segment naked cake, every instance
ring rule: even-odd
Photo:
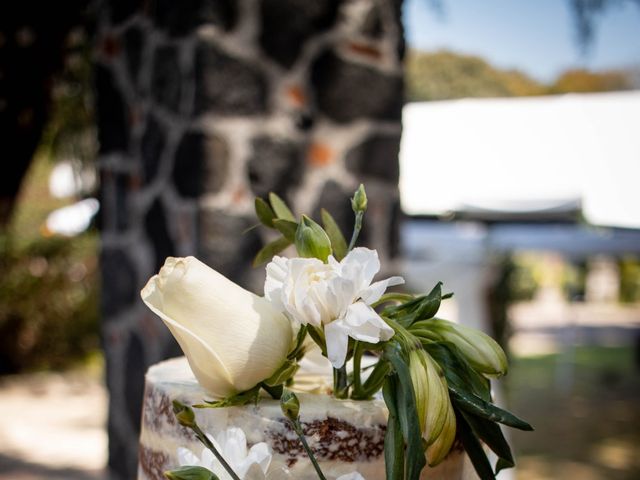
[[[368,401],[338,400],[328,395],[299,392],[301,420],[309,443],[328,480],[357,470],[366,480],[381,480],[385,479],[384,446],[387,412],[384,401],[376,399]],[[203,449],[191,431],[177,424],[171,407],[172,401],[176,399],[188,404],[202,403],[207,394],[199,385],[192,373],[185,358],[181,357],[156,364],[149,369],[146,378],[140,445],[139,480],[164,480],[163,471],[179,467],[178,448],[186,448],[198,453]],[[262,441],[268,445],[272,453],[272,458],[265,478],[274,479],[316,480],[317,475],[294,433],[283,416],[278,401],[262,398],[257,405],[196,410],[197,421],[204,431],[213,434],[233,425],[244,430],[249,447]],[[462,449],[454,446],[446,459],[435,468],[425,467],[421,479],[455,480],[475,478],[472,467],[465,462],[465,455]]]

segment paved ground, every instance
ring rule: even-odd
[[[99,375],[86,372],[73,372],[64,374],[35,374],[0,378],[0,480],[96,480],[102,478],[102,470],[106,460],[107,438],[104,428],[107,402],[106,392],[101,384]]]

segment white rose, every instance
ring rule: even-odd
[[[158,275],[152,277],[141,292],[142,299],[153,312],[160,316],[180,345],[188,360],[194,374],[203,388],[215,398],[224,398],[253,387],[273,374],[284,362],[293,340],[292,328],[289,320],[266,300],[240,287],[193,257],[181,258],[168,257]]]
[[[288,259],[276,256],[267,266],[267,275],[265,283],[265,297],[300,324],[309,324],[316,327],[324,327],[328,357],[334,367],[339,368],[344,365],[348,346],[348,337],[370,343],[389,340],[395,333],[375,311],[370,305],[382,296],[387,287],[404,283],[402,277],[393,277],[371,284],[372,280],[381,267],[376,251],[364,248],[355,248],[340,263],[331,255],[326,264],[316,258],[296,258]]]

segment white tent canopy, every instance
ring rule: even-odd
[[[509,211],[525,211],[573,201],[581,201],[584,217],[592,224],[640,228],[640,91],[626,92],[501,99],[467,99],[451,101],[415,103],[406,105],[403,112],[404,130],[400,155],[401,174],[400,187],[403,210],[410,215],[430,215],[481,208]]]

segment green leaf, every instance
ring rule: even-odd
[[[390,302],[406,302],[414,300],[415,298],[413,295],[404,293],[393,292],[389,292],[382,295],[379,300],[370,305],[374,308],[385,303]]]
[[[281,219],[275,219],[273,222],[274,227],[281,233],[282,233],[284,237],[292,243],[295,241],[295,234],[298,227],[298,223],[287,220]]]
[[[298,331],[294,348],[293,348],[286,357],[290,360],[300,360],[305,352],[304,341],[308,332],[308,325],[304,324],[305,325],[301,325]]]
[[[273,256],[281,252],[291,244],[289,240],[284,237],[279,237],[279,238],[269,243],[262,248],[256,255],[253,261],[253,267],[256,267],[266,262],[271,260]]]
[[[295,222],[295,217],[284,201],[275,193],[271,192],[269,195],[269,200],[272,208],[278,218]]]
[[[480,439],[498,456],[500,461],[496,466],[496,475],[500,469],[513,467],[515,463],[509,446],[498,424],[462,411],[462,414],[476,436]]]
[[[362,398],[352,396],[352,398],[361,400],[369,398],[378,391],[385,381],[385,379],[392,369],[389,363],[383,359],[379,359],[375,365],[373,370],[364,383],[362,387],[363,394]]]
[[[257,218],[259,219],[262,224],[268,227],[273,228],[273,221],[276,217],[275,213],[266,201],[259,197],[255,197],[254,206]]]
[[[416,401],[408,365],[403,357],[400,345],[395,342],[391,342],[385,347],[384,356],[392,365],[398,378],[396,393],[396,401],[399,423],[407,446],[406,453],[406,480],[419,480],[421,472],[426,464],[426,460],[423,447],[421,427],[416,407]]]
[[[330,239],[335,258],[339,261],[345,257],[347,253],[347,243],[337,223],[328,211],[323,208],[321,211],[322,222],[325,230]]]
[[[320,348],[323,356],[327,356],[326,346],[324,334],[323,329],[309,325],[308,332],[309,335]]]
[[[284,390],[284,386],[283,384],[279,384],[274,386],[267,385],[265,382],[261,382],[261,386],[272,398],[273,399],[280,399],[282,395]]]
[[[486,401],[474,394],[463,390],[457,386],[449,385],[449,389],[452,402],[464,411],[483,418],[493,422],[497,422],[518,429],[528,431],[532,431],[533,427],[528,423],[509,412],[498,407],[491,403]]]
[[[457,414],[456,418],[458,438],[460,439],[467,454],[473,465],[476,472],[481,480],[493,480],[495,477],[492,467],[480,442],[474,434],[471,428],[464,419],[462,415]]]
[[[404,441],[401,428],[398,419],[398,415],[395,394],[397,390],[397,375],[388,376],[383,387],[383,396],[389,412],[388,420],[384,443],[384,451],[386,475],[387,480],[404,480]]]
[[[288,380],[293,377],[293,376],[299,367],[295,360],[287,360],[272,376],[262,382],[270,387],[284,384]]]
[[[173,470],[164,472],[164,476],[169,480],[219,480],[219,477],[214,474],[214,473],[203,467],[197,466],[184,466]]]
[[[387,307],[383,310],[382,315],[386,316],[395,317],[400,315],[409,313],[416,308],[417,305],[426,298],[426,295],[421,295],[413,298],[401,304]]]
[[[474,394],[486,401],[490,401],[491,397],[490,392],[490,383],[488,379],[473,369],[455,345],[450,342],[439,341],[437,342],[423,340],[422,343],[424,349],[433,357],[443,370],[448,384],[455,387],[459,390],[469,390]],[[409,330],[415,334],[414,329]]]
[[[428,295],[421,300],[412,310],[411,314],[397,321],[408,329],[415,321],[429,319],[435,316],[440,307],[442,296],[441,287],[443,282],[438,282]]]
[[[410,327],[416,321],[432,318],[438,312],[442,298],[449,298],[452,294],[447,294],[443,296],[441,290],[442,282],[438,282],[430,292],[429,294],[416,297],[402,304],[394,306],[387,307],[383,310],[382,315],[391,317],[396,319],[400,324],[406,328]]]
[[[193,405],[194,408],[220,408],[224,407],[245,405],[252,402],[256,402],[258,398],[260,388],[260,384],[249,390],[245,391],[224,399],[213,401],[204,400],[205,404],[201,404]]]
[[[416,319],[428,319],[434,317],[439,309],[441,303],[442,297],[442,282],[438,282],[427,296],[425,300],[421,302],[420,306],[417,311]]]

